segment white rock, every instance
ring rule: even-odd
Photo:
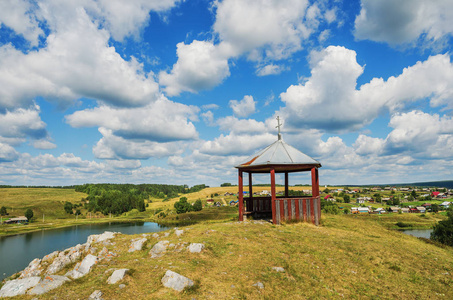
[[[89,273],[93,265],[97,263],[97,257],[93,255],[89,254],[88,254],[79,265],[78,263],[73,270],[68,275],[75,279],[79,278]]]
[[[118,233],[107,231],[103,233],[98,235],[90,235],[87,240],[87,244],[90,245],[93,243],[103,242],[111,239],[114,238],[115,234],[117,234]]]
[[[258,282],[252,285],[255,286],[259,288],[260,289],[264,289],[264,284],[260,282]]]
[[[285,269],[282,267],[272,267],[272,269],[278,272],[285,272]]]
[[[46,273],[51,275],[56,273],[63,269],[66,265],[70,264],[71,262],[70,258],[64,255],[64,252],[60,252],[59,254],[54,260],[51,265],[47,268],[47,272]]]
[[[41,280],[38,285],[37,285],[33,288],[27,292],[27,294],[34,295],[39,295],[43,294],[60,286],[64,283],[68,281],[70,281],[70,279],[64,276],[52,275],[50,275]]]
[[[130,269],[118,269],[120,270],[115,270],[109,278],[108,277],[107,283],[110,284],[114,284],[123,279],[125,275],[129,270]]]
[[[175,230],[175,235],[179,237],[180,236],[183,234],[184,230]]]
[[[167,270],[164,276],[161,281],[162,283],[165,287],[173,289],[179,292],[183,291],[185,287],[189,287],[194,285],[193,281],[188,278],[170,270]]]
[[[41,278],[37,276],[33,277],[30,277],[8,281],[4,284],[0,290],[0,298],[3,297],[12,297],[25,294],[27,290],[37,285],[39,282]]]
[[[166,250],[169,243],[170,242],[166,240],[164,241],[160,241],[153,246],[149,253],[150,254],[152,258],[161,257]]]
[[[95,290],[89,297],[88,299],[91,300],[103,300],[102,295],[103,293],[99,290]]]
[[[59,251],[55,251],[43,257],[42,261],[45,262],[51,260],[56,257],[59,253]]]
[[[154,238],[159,238],[159,235],[156,233],[155,233],[151,236]]]
[[[42,268],[40,262],[41,264],[41,259],[35,258],[37,259],[32,260],[29,264],[21,273],[20,278],[31,277],[35,276],[39,276],[42,272]]]
[[[148,240],[145,238],[141,238],[143,239],[140,239],[133,241],[129,248],[128,252],[131,252],[138,251],[142,250],[144,243]]]
[[[200,243],[191,243],[188,247],[189,252],[194,253],[199,253],[205,248],[204,244]]]
[[[168,237],[170,233],[169,232],[165,232],[164,235],[164,237]]]

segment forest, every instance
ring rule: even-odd
[[[181,194],[196,192],[208,187],[204,184],[196,185],[190,188],[186,185],[143,184],[136,185],[132,184],[86,184],[74,186],[76,192],[82,192],[89,195],[84,199],[86,209],[91,212],[101,212],[105,215],[110,213],[116,215],[135,209],[141,211],[145,211],[145,201],[151,197],[153,198],[168,199],[177,197]]]

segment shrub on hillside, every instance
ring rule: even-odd
[[[191,204],[187,202],[187,198],[185,197],[181,197],[179,201],[174,203],[174,207],[176,210],[177,214],[185,213],[192,210],[193,208]]]
[[[431,234],[431,239],[446,245],[453,246],[453,210],[450,209],[447,214],[448,214],[448,219],[438,222],[438,224],[434,226],[433,232]]]
[[[196,211],[201,211],[202,209],[202,203],[200,199],[199,199],[197,200],[196,200],[193,206],[193,210]]]
[[[8,215],[7,210],[5,206],[2,206],[0,209],[0,215],[3,216]]]
[[[27,209],[25,213],[25,216],[28,220],[29,221],[33,218],[33,214],[34,215],[32,210],[31,209]]]
[[[65,212],[71,214],[73,214],[73,206],[71,202],[65,202],[64,207]]]

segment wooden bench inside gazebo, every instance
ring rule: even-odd
[[[255,217],[262,217],[267,215],[271,215],[273,224],[281,224],[281,222],[292,220],[310,222],[316,225],[319,225],[321,214],[319,191],[319,181],[318,168],[322,167],[319,162],[286,143],[282,140],[280,132],[280,122],[277,127],[279,127],[278,140],[264,149],[248,158],[245,162],[237,166],[238,172],[238,185],[239,189],[238,193],[239,221],[243,221],[245,215],[252,215]],[[295,172],[311,172],[312,192],[312,196],[301,196],[293,197],[289,196],[289,174]],[[271,197],[253,197],[252,173],[266,173],[270,174],[271,189]],[[275,173],[284,173],[285,183],[284,195],[279,197],[276,196],[275,177]],[[244,173],[248,173],[248,184],[249,190],[248,197],[244,197],[243,188],[243,179]]]

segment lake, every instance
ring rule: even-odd
[[[76,245],[85,243],[89,235],[102,233],[106,231],[120,232],[124,234],[134,234],[163,231],[170,228],[151,222],[112,222],[100,224],[81,225],[49,230],[44,230],[12,236],[0,237],[0,280],[26,268],[31,261],[36,258],[40,258],[56,250],[60,251]]]
[[[433,231],[433,229],[422,229],[420,230],[404,230],[402,231],[403,233],[417,237],[420,237],[429,239],[430,237],[430,235]]]

